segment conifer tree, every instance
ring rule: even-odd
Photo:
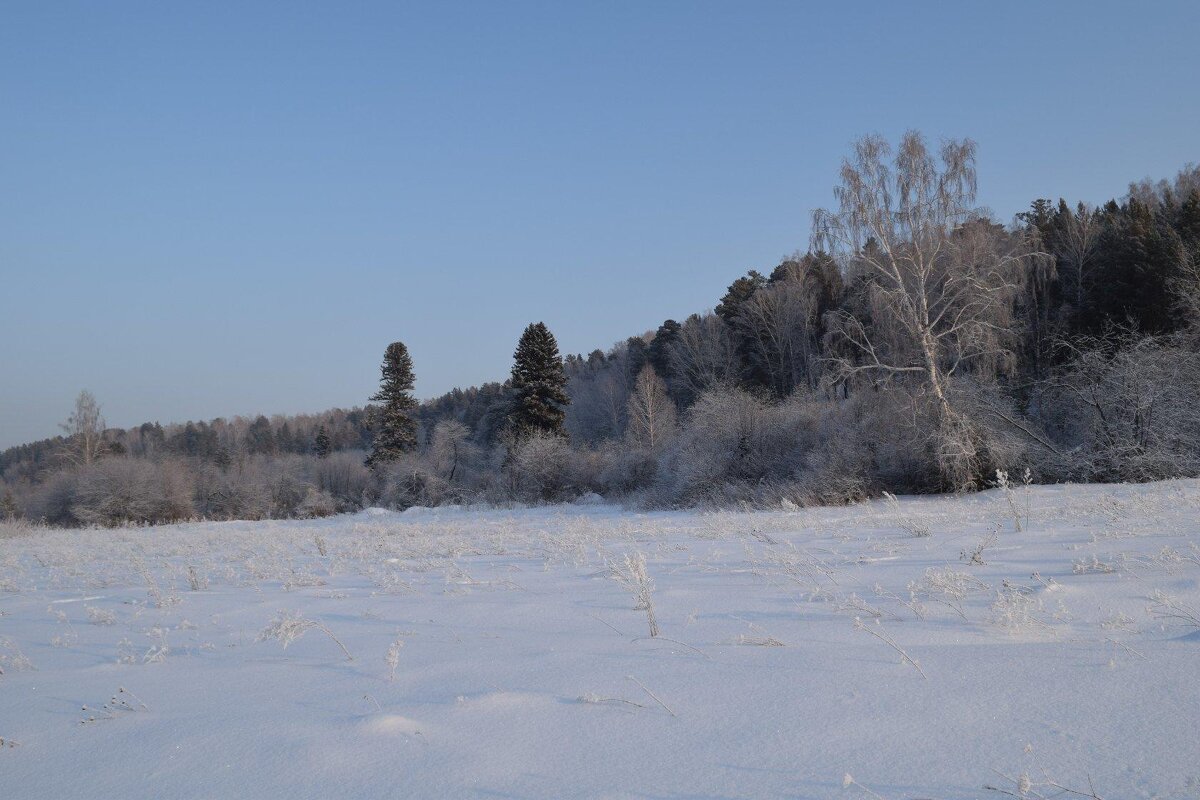
[[[315,437],[314,452],[319,459],[326,459],[330,454],[332,449],[331,445],[331,441],[325,426],[321,424]]]
[[[383,404],[378,416],[377,429],[371,452],[366,460],[366,466],[373,467],[398,459],[402,453],[415,449],[417,445],[416,423],[412,415],[418,405],[411,393],[414,383],[412,361],[406,346],[400,342],[394,342],[387,347],[381,369],[381,382],[379,391],[369,399]]]
[[[564,423],[565,413],[564,408],[570,401],[566,391],[566,377],[555,338],[544,323],[539,322],[529,325],[523,332],[514,355],[514,364],[512,372],[513,403],[509,415],[509,426],[518,437],[540,432],[565,437]]]

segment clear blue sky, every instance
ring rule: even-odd
[[[838,165],[853,138],[919,127],[931,137],[972,136],[980,145],[980,199],[1006,221],[1038,195],[1103,202],[1143,176],[1166,177],[1200,156],[1200,3],[701,3],[647,2],[315,3],[39,2],[0,5],[0,447],[53,434],[81,387],[100,398],[110,426],[361,405],[376,386],[384,345],[403,339],[414,356],[420,397],[506,376],[516,339],[528,321],[545,320],[566,352],[588,351],[713,305],[732,279],[806,245],[810,210],[829,203]]]

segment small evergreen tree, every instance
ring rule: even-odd
[[[509,427],[519,438],[534,433],[544,433],[557,436],[565,436],[564,423],[565,413],[564,408],[570,401],[566,391],[566,377],[555,338],[544,323],[539,322],[529,325],[523,332],[515,352],[511,383],[514,394],[513,403],[509,413]]]
[[[314,451],[316,456],[320,459],[326,459],[330,454],[332,449],[331,445],[331,441],[325,426],[321,424],[315,438]]]
[[[415,449],[417,445],[416,431],[417,425],[412,415],[419,405],[411,393],[414,383],[412,361],[406,346],[400,342],[394,342],[387,347],[381,370],[381,382],[379,391],[369,399],[382,403],[377,419],[377,430],[366,465],[373,468],[384,463],[397,460],[402,453]]]

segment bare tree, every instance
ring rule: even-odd
[[[99,458],[104,449],[103,433],[105,429],[105,421],[100,412],[100,407],[94,396],[88,390],[82,390],[76,399],[74,410],[65,423],[60,426],[67,435],[68,445],[63,454],[75,464],[89,465]]]
[[[835,189],[838,211],[817,210],[813,219],[813,246],[839,256],[847,273],[861,277],[866,287],[868,314],[837,312],[831,320],[833,335],[848,344],[853,357],[842,358],[838,365],[843,378],[868,372],[886,379],[909,377],[929,396],[937,409],[938,427],[932,438],[942,479],[956,488],[976,483],[982,478],[978,437],[970,420],[956,409],[951,394],[951,381],[958,372],[991,373],[1012,363],[1013,302],[1024,276],[1025,261],[1037,251],[1019,234],[1006,232],[973,208],[976,190],[975,145],[971,140],[947,141],[940,148],[940,165],[918,132],[906,132],[891,163],[892,148],[880,136],[866,136],[855,145],[853,158],[843,162],[840,186]]]
[[[1102,227],[1098,211],[1080,202],[1074,211],[1062,207],[1059,215],[1061,222],[1057,230],[1054,245],[1061,257],[1060,268],[1064,268],[1074,282],[1075,305],[1077,309],[1082,306],[1085,286],[1087,280],[1089,267],[1097,255]]]
[[[774,285],[764,287],[741,306],[739,317],[768,373],[773,391],[779,396],[785,396],[798,385],[805,385],[813,389],[812,379],[817,375],[814,332],[817,327],[817,299],[807,292],[800,280],[786,280]]]
[[[453,482],[464,466],[477,452],[477,448],[470,442],[470,429],[464,424],[456,420],[442,420],[434,428],[430,450],[430,454],[437,472],[449,481]]]
[[[626,359],[622,356],[615,358],[597,370],[572,375],[569,380],[567,390],[572,402],[567,406],[565,423],[572,440],[594,443],[606,439],[619,437],[624,429],[626,405],[631,388]]]
[[[626,433],[634,442],[649,450],[660,448],[674,432],[676,425],[676,409],[667,392],[666,385],[648,363],[638,374],[633,392],[628,401],[628,425]]]
[[[1172,288],[1177,297],[1177,304],[1180,315],[1195,329],[1200,330],[1200,248],[1191,251],[1181,241],[1177,247],[1178,271],[1174,279]]]
[[[693,315],[685,321],[670,348],[671,371],[677,377],[686,393],[693,398],[710,388],[730,386],[736,384],[740,368],[736,346],[725,322],[719,317],[711,313],[703,315]]]

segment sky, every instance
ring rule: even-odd
[[[81,388],[95,393],[111,426],[361,406],[377,386],[384,347],[401,339],[413,353],[419,398],[507,376],[517,339],[528,322],[546,321],[565,353],[588,352],[713,306],[733,279],[807,246],[811,210],[832,204],[838,166],[855,138],[920,129],[931,139],[970,136],[979,144],[979,200],[1005,222],[1039,196],[1103,203],[1143,177],[1169,177],[1200,156],[1200,2],[865,3],[737,2],[351,3],[9,2],[0,3],[0,448],[56,434]]]

